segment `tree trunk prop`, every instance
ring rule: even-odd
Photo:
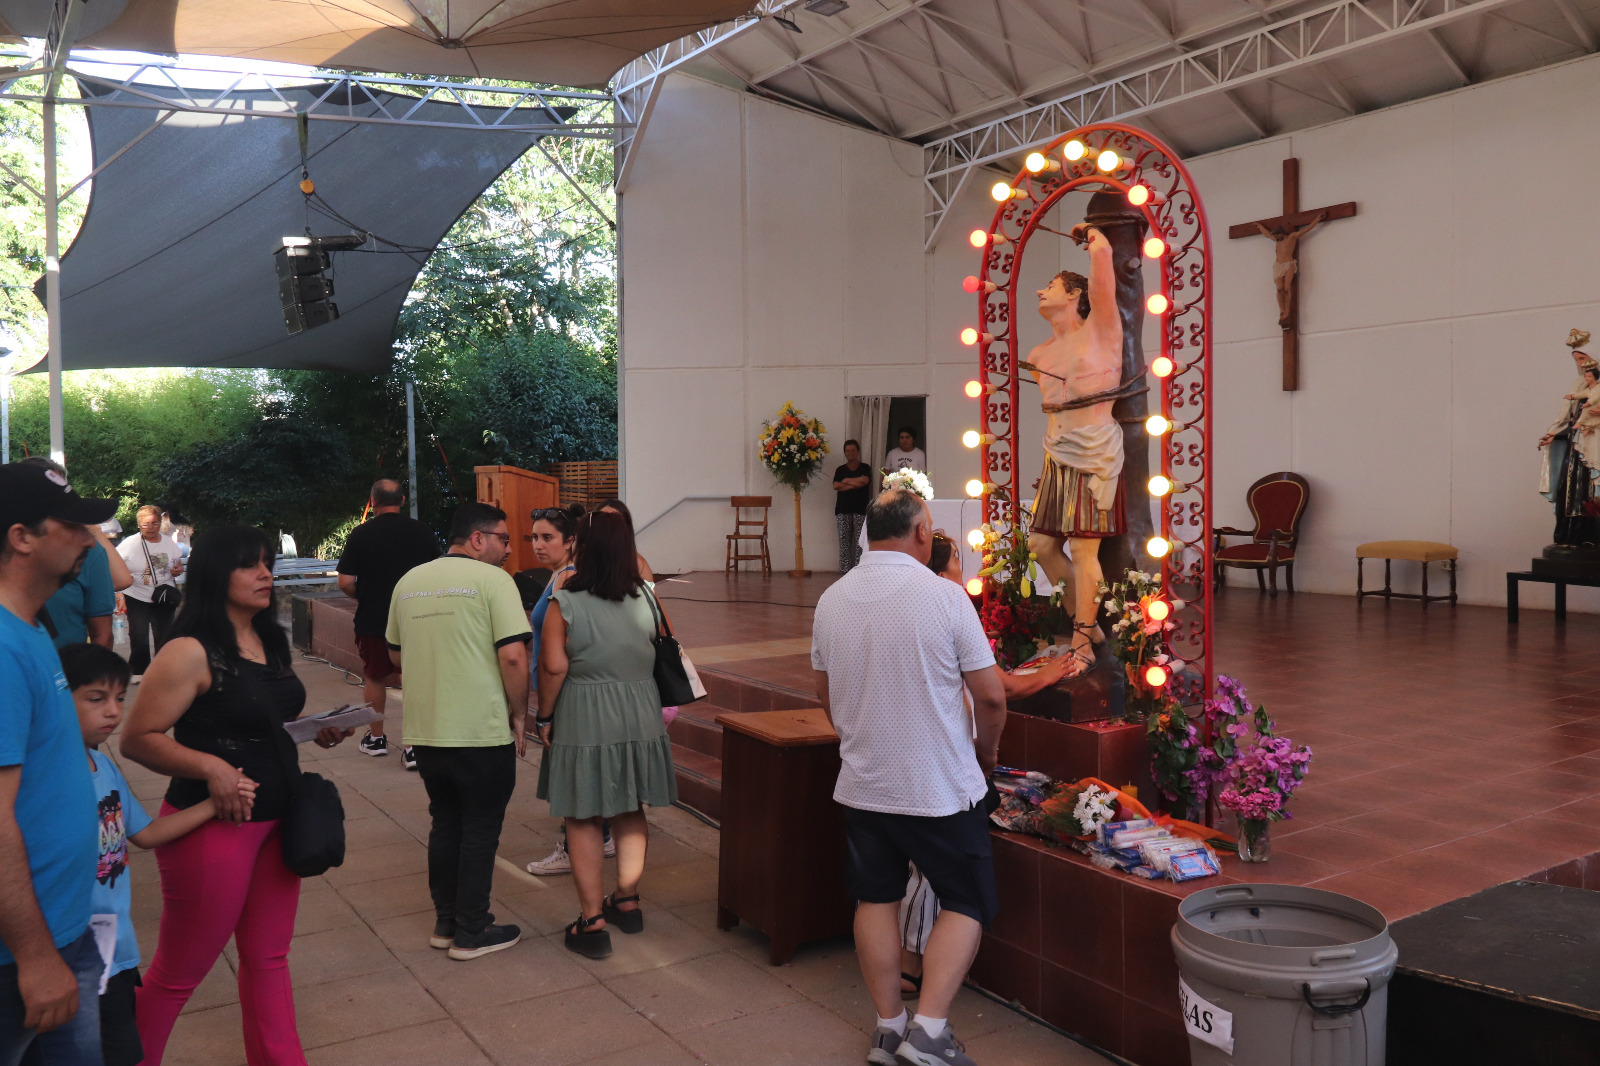
[[[811,573],[805,566],[802,535],[801,488],[793,489],[795,512],[795,569],[788,572],[789,576],[797,578],[809,577]]]

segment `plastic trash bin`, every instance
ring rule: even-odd
[[[1180,973],[1180,1003],[1190,1041],[1192,1066],[1381,1066],[1385,1061],[1387,990],[1399,953],[1389,934],[1387,921],[1377,909],[1348,896],[1311,888],[1271,884],[1240,885],[1203,890],[1183,900],[1171,938]]]

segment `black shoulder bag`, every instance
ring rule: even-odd
[[[666,707],[687,705],[703,697],[695,694],[684,665],[683,654],[652,592],[646,587],[640,587],[650,604],[655,621],[655,631],[651,638],[655,653],[653,675],[660,692],[661,706]]]
[[[181,592],[174,583],[167,582],[156,584],[152,558],[148,550],[147,543],[142,535],[138,534],[147,562],[147,573],[153,588],[150,602],[155,607],[165,610],[175,610],[181,602]]]
[[[346,842],[345,816],[337,786],[318,773],[300,771],[296,745],[280,721],[252,696],[273,729],[273,742],[281,759],[289,792],[289,804],[279,826],[283,862],[290,871],[303,878],[318,876],[344,863]]]

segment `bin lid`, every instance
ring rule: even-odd
[[[1331,962],[1336,958],[1347,962],[1386,955],[1391,949],[1387,922],[1379,910],[1352,897],[1320,889],[1276,884],[1233,884],[1194,893],[1180,904],[1177,934],[1189,947],[1212,955],[1240,960],[1252,959],[1268,966]]]

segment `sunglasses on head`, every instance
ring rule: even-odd
[[[531,521],[548,520],[553,520],[564,517],[571,517],[565,509],[557,507],[538,509],[531,512]]]

